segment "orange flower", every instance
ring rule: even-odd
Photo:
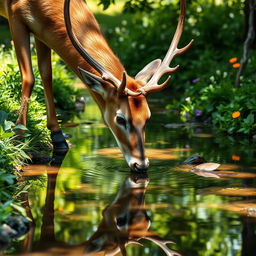
[[[236,161],[240,161],[240,156],[236,155],[232,155],[232,160]]]
[[[235,63],[237,61],[237,57],[232,57],[234,58],[229,59],[230,64],[231,63]]]
[[[235,112],[234,113],[233,111],[232,116],[234,119],[240,117],[241,113],[238,111]]]
[[[237,69],[238,68],[240,67],[240,63],[235,63],[234,65],[233,63],[233,68]]]

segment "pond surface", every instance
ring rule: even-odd
[[[84,113],[64,128],[64,132],[72,136],[69,140],[73,146],[64,158],[56,156],[54,161],[48,166],[36,165],[24,167],[24,175],[31,185],[28,197],[34,226],[24,240],[14,244],[13,255],[126,255],[137,256],[149,255],[220,256],[256,256],[256,181],[255,145],[251,145],[246,139],[215,135],[206,127],[170,125],[166,114],[157,102],[151,101],[152,117],[146,129],[147,150],[150,161],[150,168],[147,175],[131,174],[121,154],[111,133],[102,123],[100,114],[95,104],[89,99]],[[208,161],[222,164],[216,171],[190,171],[192,166],[184,165],[184,160],[197,153]]]

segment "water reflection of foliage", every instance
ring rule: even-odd
[[[156,124],[153,120],[147,128],[147,141],[150,148],[164,149],[169,148],[186,148],[190,150],[178,153],[176,159],[166,161],[152,160],[149,174],[151,181],[147,191],[146,200],[146,207],[152,220],[151,230],[158,233],[161,237],[170,238],[178,243],[172,247],[178,250],[182,249],[184,255],[198,255],[202,256],[213,255],[239,255],[241,244],[240,234],[241,230],[241,224],[238,216],[228,209],[225,205],[236,205],[237,201],[242,199],[242,194],[231,198],[227,196],[203,193],[206,188],[218,187],[222,188],[229,187],[255,187],[255,182],[251,179],[207,179],[188,172],[177,171],[176,167],[180,165],[184,159],[197,152],[209,161],[219,161],[228,170],[234,172],[244,171],[253,173],[253,169],[247,169],[246,165],[251,165],[253,160],[241,157],[241,161],[234,162],[231,158],[232,152],[241,153],[246,145],[239,144],[231,145],[226,137],[210,137],[200,136],[194,137],[192,132],[186,129],[168,129],[161,125],[167,123],[164,119]],[[74,146],[65,159],[58,179],[55,206],[55,229],[57,239],[73,244],[77,244],[90,237],[95,231],[102,217],[101,213],[108,203],[113,200],[121,181],[129,170],[122,159],[111,159],[97,155],[96,151],[101,148],[111,148],[116,146],[113,136],[109,131],[101,125],[100,113],[96,111],[94,107],[88,104],[84,121],[93,121],[92,125],[83,124],[66,130],[74,136],[70,139]],[[146,253],[144,248],[128,246],[127,251],[128,255],[142,255]],[[39,217],[44,203],[36,197],[33,201],[34,207],[38,207],[36,211]],[[153,247],[151,251],[160,256],[158,247]],[[195,132],[208,133],[208,131],[203,129]],[[40,191],[41,198],[44,198],[45,191]],[[251,155],[255,154],[255,149],[250,149]],[[219,207],[212,207],[213,203]]]
[[[236,184],[232,181],[206,180],[187,173],[166,173],[160,177],[159,172],[154,175],[150,172],[152,182],[148,188],[146,199],[148,212],[152,220],[151,230],[157,232],[162,237],[167,237],[177,242],[176,249],[182,248],[185,253],[189,251],[189,255],[231,255],[231,249],[238,239],[236,234],[239,234],[240,230],[239,220],[233,213],[206,206],[212,201],[217,205],[232,203],[237,197],[231,200],[229,198],[215,195],[202,194],[200,188],[216,186],[217,185],[224,187],[228,185]],[[88,239],[95,231],[102,217],[101,213],[109,201],[113,201],[119,183],[126,175],[125,173],[112,171],[113,172],[90,173],[85,170],[81,172],[77,169],[63,168],[58,179],[55,203],[55,227],[57,239],[63,241],[74,244],[82,242],[84,238]],[[128,255],[142,255],[146,252],[141,248],[128,247]],[[191,183],[184,188],[183,183]],[[153,251],[157,250],[154,246]]]

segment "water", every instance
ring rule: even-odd
[[[255,146],[251,145],[247,139],[215,135],[206,127],[191,126],[172,128],[162,108],[155,107],[156,103],[152,103],[152,118],[146,130],[147,142],[146,146],[151,165],[147,175],[136,175],[131,173],[118,149],[111,133],[102,123],[99,111],[93,102],[89,101],[83,114],[72,121],[79,126],[64,128],[64,132],[72,136],[70,140],[72,147],[63,160],[58,156],[51,166],[29,166],[24,168],[24,175],[31,185],[28,196],[24,196],[24,205],[30,205],[34,226],[23,240],[14,244],[13,255],[122,255],[121,250],[131,256],[148,255],[221,256],[256,256],[256,217],[256,181]],[[221,163],[219,170],[211,172],[199,171],[190,172],[191,166],[183,164],[184,160],[196,153],[201,155],[209,162]],[[173,242],[165,244],[166,240]]]

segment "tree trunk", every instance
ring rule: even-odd
[[[240,87],[240,78],[247,64],[249,57],[249,52],[251,48],[255,45],[256,37],[255,39],[256,27],[256,12],[255,8],[256,4],[255,5],[256,0],[245,0],[245,18],[246,38],[244,44],[243,51],[243,55],[240,62],[240,67],[237,74],[235,84],[237,88]]]

